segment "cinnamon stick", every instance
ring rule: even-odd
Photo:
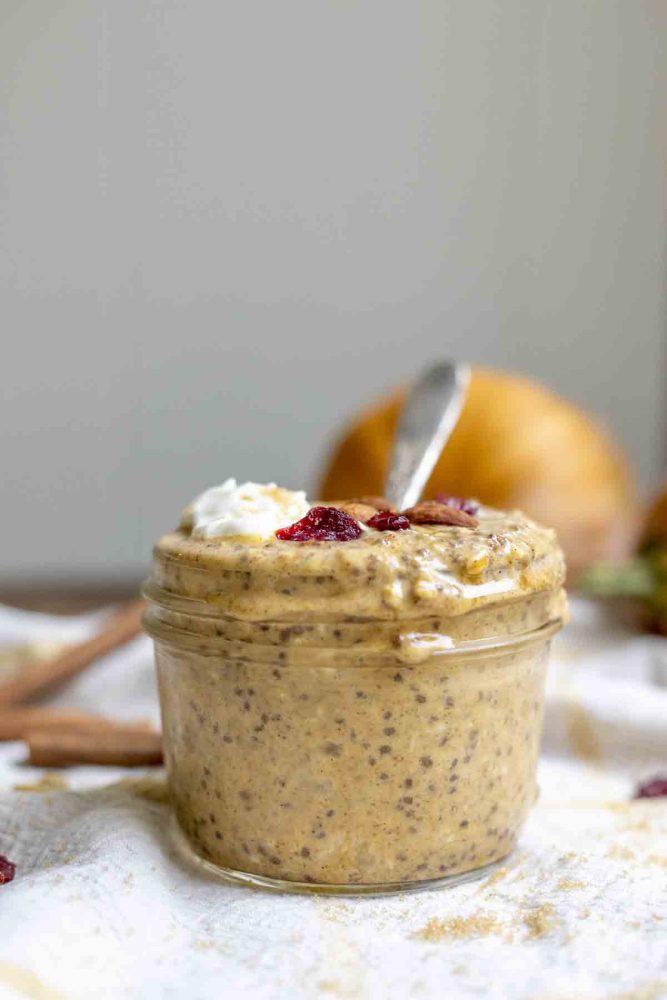
[[[86,764],[93,764],[126,767],[136,767],[158,765],[163,761],[161,736],[157,733],[133,731],[123,728],[95,732],[63,732],[52,730],[29,732],[26,736],[29,754],[27,763],[40,767],[65,767]]]
[[[72,646],[51,660],[31,664],[22,669],[19,673],[0,684],[0,706],[15,705],[43,696],[70,678],[80,673],[96,660],[108,654],[139,634],[141,626],[141,617],[146,605],[143,601],[136,601],[122,607],[99,633],[90,639]]]
[[[146,722],[120,722],[85,711],[74,709],[59,709],[48,707],[14,706],[16,707],[0,708],[0,741],[7,741],[24,739],[27,733],[46,730],[64,732],[97,732],[101,730],[128,729],[137,732],[150,732],[152,727]]]

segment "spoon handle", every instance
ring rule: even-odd
[[[418,379],[409,392],[400,415],[385,490],[386,497],[399,510],[412,506],[419,500],[423,489],[459,417],[467,391],[470,375],[469,365],[463,363],[439,362],[429,367]]]

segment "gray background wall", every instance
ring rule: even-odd
[[[8,577],[120,574],[139,572],[154,538],[195,491],[231,475],[296,485],[313,476],[320,448],[344,413],[438,354],[524,369],[601,414],[631,452],[647,487],[660,476],[665,405],[665,192],[663,187],[667,10],[662,0],[299,0],[228,2],[217,0],[0,0],[0,263],[2,332],[2,571]]]

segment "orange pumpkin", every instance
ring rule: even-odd
[[[487,504],[506,509],[519,508],[537,520],[556,529],[573,575],[598,558],[619,558],[630,552],[637,538],[638,510],[633,481],[625,459],[591,418],[540,385],[514,374],[475,368],[461,417],[423,493],[429,499],[439,491],[454,495],[474,497]],[[400,389],[356,417],[334,450],[324,474],[319,493],[323,500],[381,493],[384,486],[395,429],[404,394]]]
[[[658,496],[650,507],[646,517],[643,529],[643,544],[657,543],[662,545],[667,544],[667,484],[664,484]]]

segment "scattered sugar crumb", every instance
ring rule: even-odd
[[[342,901],[336,901],[322,897],[315,897],[317,904],[321,911],[323,917],[328,920],[335,923],[348,923],[347,919],[352,909],[349,903]]]
[[[322,992],[337,996],[344,996],[344,992],[340,983],[336,980],[322,980],[318,982],[318,989]]]
[[[619,860],[634,860],[636,856],[635,852],[629,848],[619,845],[612,845],[607,853],[607,857]]]
[[[359,996],[359,986],[355,983],[345,983],[335,979],[320,980],[317,984],[318,989],[322,992],[330,995],[342,998],[342,1000],[356,1000]]]
[[[526,912],[523,916],[523,922],[528,932],[528,938],[533,939],[539,939],[545,937],[556,928],[555,911],[554,905],[547,903]]]
[[[58,772],[45,772],[40,778],[33,782],[29,783],[20,783],[13,786],[14,791],[36,792],[37,793],[69,790],[69,784],[63,775]]]
[[[568,878],[567,877],[560,880],[557,885],[557,889],[566,891],[583,888],[586,888],[586,884],[583,880]]]
[[[213,941],[209,939],[205,938],[200,938],[194,941],[194,948],[198,951],[205,951],[212,950],[215,946]]]
[[[620,813],[629,813],[632,809],[634,804],[633,802],[611,801],[600,803],[601,807],[610,811]]]
[[[485,936],[502,932],[503,928],[494,915],[479,913],[466,917],[457,917],[442,919],[431,917],[424,927],[413,933],[410,937],[430,942],[438,942],[450,938],[462,939]]]
[[[502,867],[497,870],[486,879],[480,887],[480,888],[485,889],[497,883],[505,878],[508,874],[510,869],[507,867]]]
[[[647,983],[640,987],[612,995],[607,1000],[660,1000],[665,997],[667,990],[667,981],[663,980],[655,980]]]
[[[605,995],[605,1000],[663,1000],[667,994],[667,981],[663,979],[648,982],[641,986],[633,988],[629,990]],[[580,994],[576,998],[570,994],[565,997],[559,997],[558,1000],[580,1000]],[[548,1000],[553,1000],[550,996]]]
[[[329,922],[337,924],[347,924],[348,921],[344,912],[333,910],[324,910],[322,913],[323,918]]]

